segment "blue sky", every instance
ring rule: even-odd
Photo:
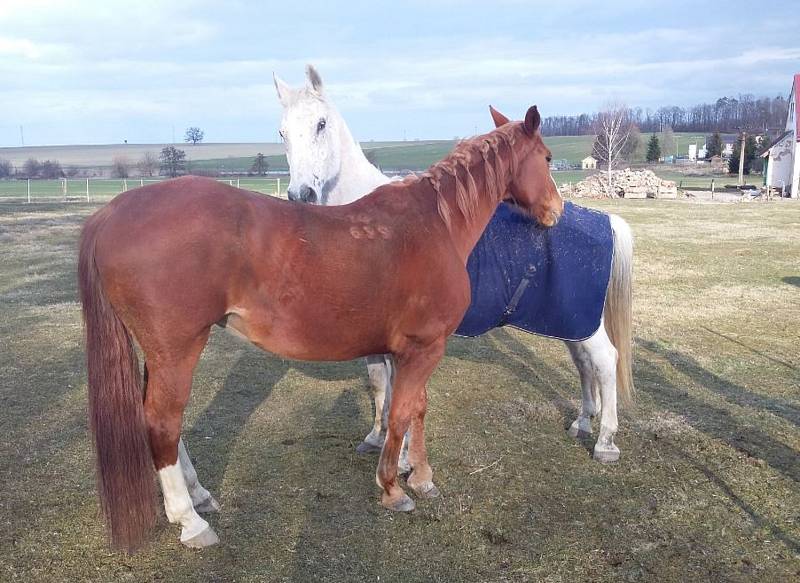
[[[207,141],[276,141],[280,110],[272,83],[273,70],[292,85],[302,83],[305,62],[316,63],[332,96],[358,139],[447,138],[489,128],[488,103],[514,118],[535,102],[545,116],[593,111],[612,99],[636,106],[687,105],[740,93],[769,95],[788,94],[792,74],[800,71],[800,6],[796,0],[749,2],[661,2],[552,0],[547,2],[446,0],[353,2],[212,0],[0,0],[0,146],[18,145],[23,124],[26,144],[159,143],[171,141],[173,126],[178,141],[189,124],[204,128]]]

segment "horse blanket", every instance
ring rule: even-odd
[[[477,336],[497,327],[509,325],[531,333],[571,341],[583,340],[593,335],[600,326],[613,258],[613,235],[607,214],[565,202],[564,213],[555,227],[543,228],[509,204],[501,204],[469,258],[467,266],[471,284],[471,304],[455,334],[463,336]]]

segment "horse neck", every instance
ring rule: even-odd
[[[383,174],[367,160],[361,148],[352,136],[349,129],[340,115],[336,112],[339,119],[340,133],[341,161],[339,174],[335,184],[328,194],[327,205],[342,205],[355,201],[372,191],[379,186],[390,182],[390,179]]]
[[[505,159],[500,162],[495,173],[497,185],[490,191],[497,194],[496,198],[491,195],[487,185],[486,171],[484,167],[487,163],[482,158],[470,165],[470,173],[474,180],[477,192],[475,213],[470,220],[458,211],[456,189],[453,177],[449,175],[443,180],[444,184],[441,195],[447,200],[451,209],[449,230],[452,242],[464,264],[480,238],[503,198],[504,194],[509,190],[511,179],[510,163]],[[463,176],[463,170],[459,170],[459,176]]]

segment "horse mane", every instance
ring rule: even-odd
[[[516,133],[503,128],[460,142],[450,154],[419,176],[419,180],[428,180],[436,193],[438,213],[450,231],[452,213],[458,212],[469,223],[474,219],[480,198],[483,193],[479,191],[472,173],[479,168],[483,169],[486,194],[493,200],[498,200],[505,194],[503,186],[509,173],[513,171],[517,163],[514,147]],[[455,193],[455,203],[442,194],[442,183],[448,176],[453,178]]]

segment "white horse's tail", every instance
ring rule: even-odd
[[[618,354],[617,367],[617,391],[622,404],[632,404],[634,389],[632,370],[632,282],[633,238],[629,225],[619,216],[609,215],[614,238],[614,249],[611,275],[605,305],[604,320],[607,333]]]

